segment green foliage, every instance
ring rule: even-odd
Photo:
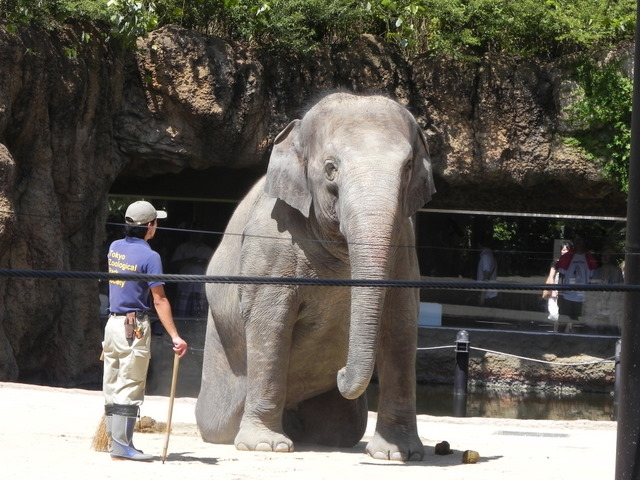
[[[518,231],[518,227],[517,222],[500,217],[496,217],[493,222],[493,229],[492,238],[498,241],[504,242],[508,242],[513,240],[517,235]]]
[[[3,0],[0,4],[0,16],[8,19],[12,25],[21,25],[36,24],[49,27],[56,22],[61,22],[71,18],[103,21],[108,19],[106,8],[107,0]]]
[[[359,6],[360,2],[356,0],[326,0],[322,1],[312,0],[240,0],[226,9],[230,32],[236,37],[252,41],[271,50],[307,53],[321,44],[336,43],[347,41],[362,33],[367,33],[366,23],[367,13]]]
[[[5,0],[1,5],[0,14],[9,20],[8,31],[15,32],[17,26],[33,24],[49,28],[58,23],[73,19],[99,21],[106,22],[111,25],[111,36],[118,39],[125,47],[134,48],[136,39],[157,28],[159,19],[155,13],[155,6],[153,1],[119,0]],[[66,52],[69,57],[75,56],[72,48]]]
[[[54,18],[58,14],[59,2],[52,0],[6,0],[2,5],[0,14],[11,22],[10,25],[15,28],[15,25],[26,25],[33,22],[42,24]]]
[[[190,0],[186,1],[166,0],[156,0],[156,10],[160,25],[175,24],[179,25],[183,27],[200,31],[209,34],[226,35],[225,29],[228,22],[227,14],[228,10],[237,5],[238,0]]]
[[[424,45],[422,41],[423,35],[423,31],[428,25],[428,19],[425,13],[425,7],[422,0],[379,0],[366,2],[365,7],[366,11],[372,15],[374,21],[383,26],[383,33],[387,39],[395,41],[401,48],[407,51],[416,52]]]
[[[73,18],[94,20],[101,21],[108,21],[109,17],[109,13],[107,7],[107,0],[60,0],[59,3],[64,7],[63,10],[65,13],[66,18]]]
[[[458,56],[478,56],[488,52],[506,53],[517,55],[556,55],[590,48],[618,41],[624,38],[632,38],[635,24],[635,2],[631,0],[521,0],[517,1],[507,0],[423,0],[423,4],[429,18],[427,34],[429,38],[427,48],[432,51],[443,51]]]
[[[294,0],[4,0],[0,5],[0,15],[7,17],[15,26],[34,22],[45,24],[72,18],[95,19],[111,23],[116,36],[131,47],[135,36],[143,35],[157,27],[173,23],[205,33],[221,35],[231,39],[251,41],[268,49],[306,52],[321,44],[346,42],[363,33],[383,36],[396,42],[408,55],[424,53],[449,55],[474,59],[488,52],[504,53],[516,55],[540,55],[553,56],[563,53],[587,51],[633,37],[636,18],[635,0]]]
[[[631,118],[633,87],[632,80],[621,74],[619,65],[613,62],[602,65],[587,61],[577,68],[581,97],[569,108],[570,120],[576,134],[567,140],[569,144],[582,149],[589,159],[598,163],[609,178],[616,180],[624,192],[628,192],[628,172],[630,153],[631,131]]]
[[[145,2],[132,0],[108,0],[106,5],[110,14],[111,32],[112,36],[118,39],[126,48],[135,49],[136,42],[137,38],[144,36],[149,32],[155,29],[158,24],[158,18],[155,12],[155,6],[154,2],[150,1]]]

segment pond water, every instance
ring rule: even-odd
[[[436,416],[456,416],[521,419],[578,420],[609,421],[614,420],[614,400],[612,395],[607,393],[549,393],[543,392],[500,390],[476,390],[468,392],[466,399],[453,396],[453,385],[417,385],[417,413]],[[376,410],[378,386],[372,383],[366,391],[370,410]]]

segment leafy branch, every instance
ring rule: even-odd
[[[569,119],[575,133],[567,139],[567,143],[581,149],[591,161],[598,163],[608,177],[615,180],[624,192],[628,192],[628,173],[630,154],[633,81],[621,73],[620,65],[614,62],[609,62],[601,65],[588,61],[577,67],[577,76],[580,98],[568,108]]]

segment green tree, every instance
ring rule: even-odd
[[[612,62],[600,64],[590,61],[586,61],[577,67],[578,79],[581,96],[569,109],[571,123],[575,129],[574,135],[568,139],[568,143],[581,149],[589,159],[599,164],[607,176],[618,183],[622,191],[628,192],[628,172],[630,153],[633,82],[622,74],[619,64]]]
[[[236,4],[229,7],[227,13],[230,24],[230,30],[235,36],[243,38],[271,50],[307,53],[321,44],[338,43],[347,41],[362,33],[367,33],[369,29],[367,22],[368,14],[360,6],[360,2],[356,0],[326,0],[322,1],[312,0],[239,0]]]
[[[110,16],[111,30],[111,35],[116,38],[127,48],[134,49],[138,38],[144,36],[149,32],[155,29],[158,24],[158,18],[155,12],[155,3],[152,1],[145,2],[132,0],[108,0],[106,4]]]
[[[112,25],[112,33],[131,47],[135,43],[134,38],[161,26],[173,23],[209,34],[220,35],[230,39],[250,41],[264,48],[281,51],[308,52],[320,44],[347,42],[358,35],[366,33],[383,36],[397,43],[407,55],[422,54],[446,54],[473,60],[489,52],[523,55],[556,56],[563,53],[582,52],[606,47],[624,39],[632,39],[635,29],[636,9],[635,0],[459,0],[40,0],[3,0],[0,4],[0,14],[9,19],[12,26],[35,22],[48,25],[74,18],[107,21]]]
[[[431,52],[446,52],[458,56],[477,56],[490,52],[518,55],[540,55],[551,56],[604,46],[633,36],[636,14],[634,0],[520,0],[516,2],[511,0],[423,0],[424,14],[428,18],[426,34],[428,38],[427,47]]]

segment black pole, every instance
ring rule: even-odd
[[[468,385],[469,342],[469,335],[467,331],[462,330],[457,333],[455,350],[456,354],[456,361],[454,373],[454,410],[453,415],[457,417],[466,417],[466,409]]]
[[[614,406],[613,415],[613,421],[618,419],[620,392],[621,375],[620,371],[621,353],[621,341],[619,338],[616,342],[615,346],[614,363],[615,367],[614,374],[614,395],[613,408]]]
[[[638,480],[640,475],[640,369],[637,364],[640,357],[640,296],[634,292],[625,293],[622,333],[622,343],[620,369],[621,376],[616,455],[615,480]],[[629,165],[629,185],[626,228],[625,283],[631,285],[640,285],[640,144],[640,71],[640,22],[636,21],[634,69],[634,84],[631,129],[631,151]],[[636,1],[636,12],[640,11],[640,0]]]

